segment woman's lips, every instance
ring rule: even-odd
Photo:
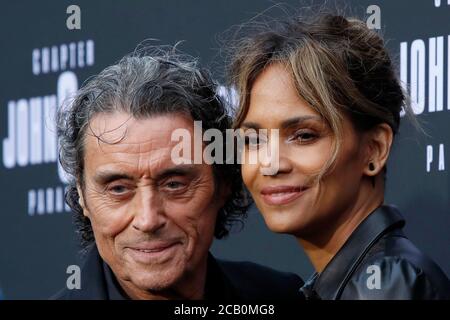
[[[295,200],[301,196],[308,188],[303,187],[293,186],[274,186],[272,187],[266,187],[261,190],[261,194],[262,198],[266,204],[271,205],[284,205],[289,203]]]

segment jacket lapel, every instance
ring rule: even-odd
[[[314,282],[312,290],[322,299],[332,300],[339,299],[342,292],[350,278],[357,268],[367,253],[381,237],[391,230],[404,227],[405,222],[398,210],[392,206],[383,205],[370,214],[355,230],[343,246],[319,275]]]

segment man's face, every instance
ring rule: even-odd
[[[123,287],[135,290],[155,292],[174,289],[190,279],[206,262],[207,253],[212,242],[217,213],[225,201],[216,197],[212,166],[206,164],[188,165],[175,165],[171,160],[171,150],[179,141],[171,142],[171,134],[175,129],[182,128],[189,130],[193,138],[193,120],[178,114],[162,115],[138,120],[125,113],[113,113],[94,116],[86,133],[84,163],[84,184],[78,188],[83,190],[82,203],[85,215],[89,218],[94,232],[96,244],[103,259],[107,262]]]

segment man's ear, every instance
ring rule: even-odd
[[[368,146],[367,162],[364,168],[364,174],[371,176],[376,176],[384,167],[387,161],[393,141],[393,131],[391,127],[386,123],[379,124],[368,132],[366,142]]]
[[[86,206],[85,201],[83,194],[82,189],[79,183],[77,183],[77,190],[79,198],[78,200],[79,204],[83,211],[83,215],[87,217],[89,217],[89,213]]]

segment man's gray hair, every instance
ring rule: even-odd
[[[69,176],[69,184],[66,194],[66,201],[73,211],[76,228],[81,240],[81,245],[84,249],[95,241],[89,219],[84,216],[79,201],[77,182],[83,189],[84,147],[84,138],[89,127],[90,119],[98,113],[126,112],[133,118],[140,119],[165,114],[183,114],[189,116],[194,121],[202,121],[203,130],[215,128],[221,131],[225,138],[226,130],[231,127],[231,120],[224,102],[217,93],[217,86],[208,71],[198,66],[198,61],[190,56],[180,53],[173,47],[152,47],[142,49],[122,58],[119,62],[105,69],[97,75],[87,80],[79,90],[71,103],[60,109],[57,114],[57,130],[59,146],[59,159],[62,166]],[[241,179],[239,166],[235,160],[232,164],[213,164],[216,187],[219,182],[231,186],[232,193],[223,208],[219,210],[214,236],[221,238],[227,235],[232,224],[237,221],[242,223],[250,203]],[[97,138],[102,139],[100,134]]]

